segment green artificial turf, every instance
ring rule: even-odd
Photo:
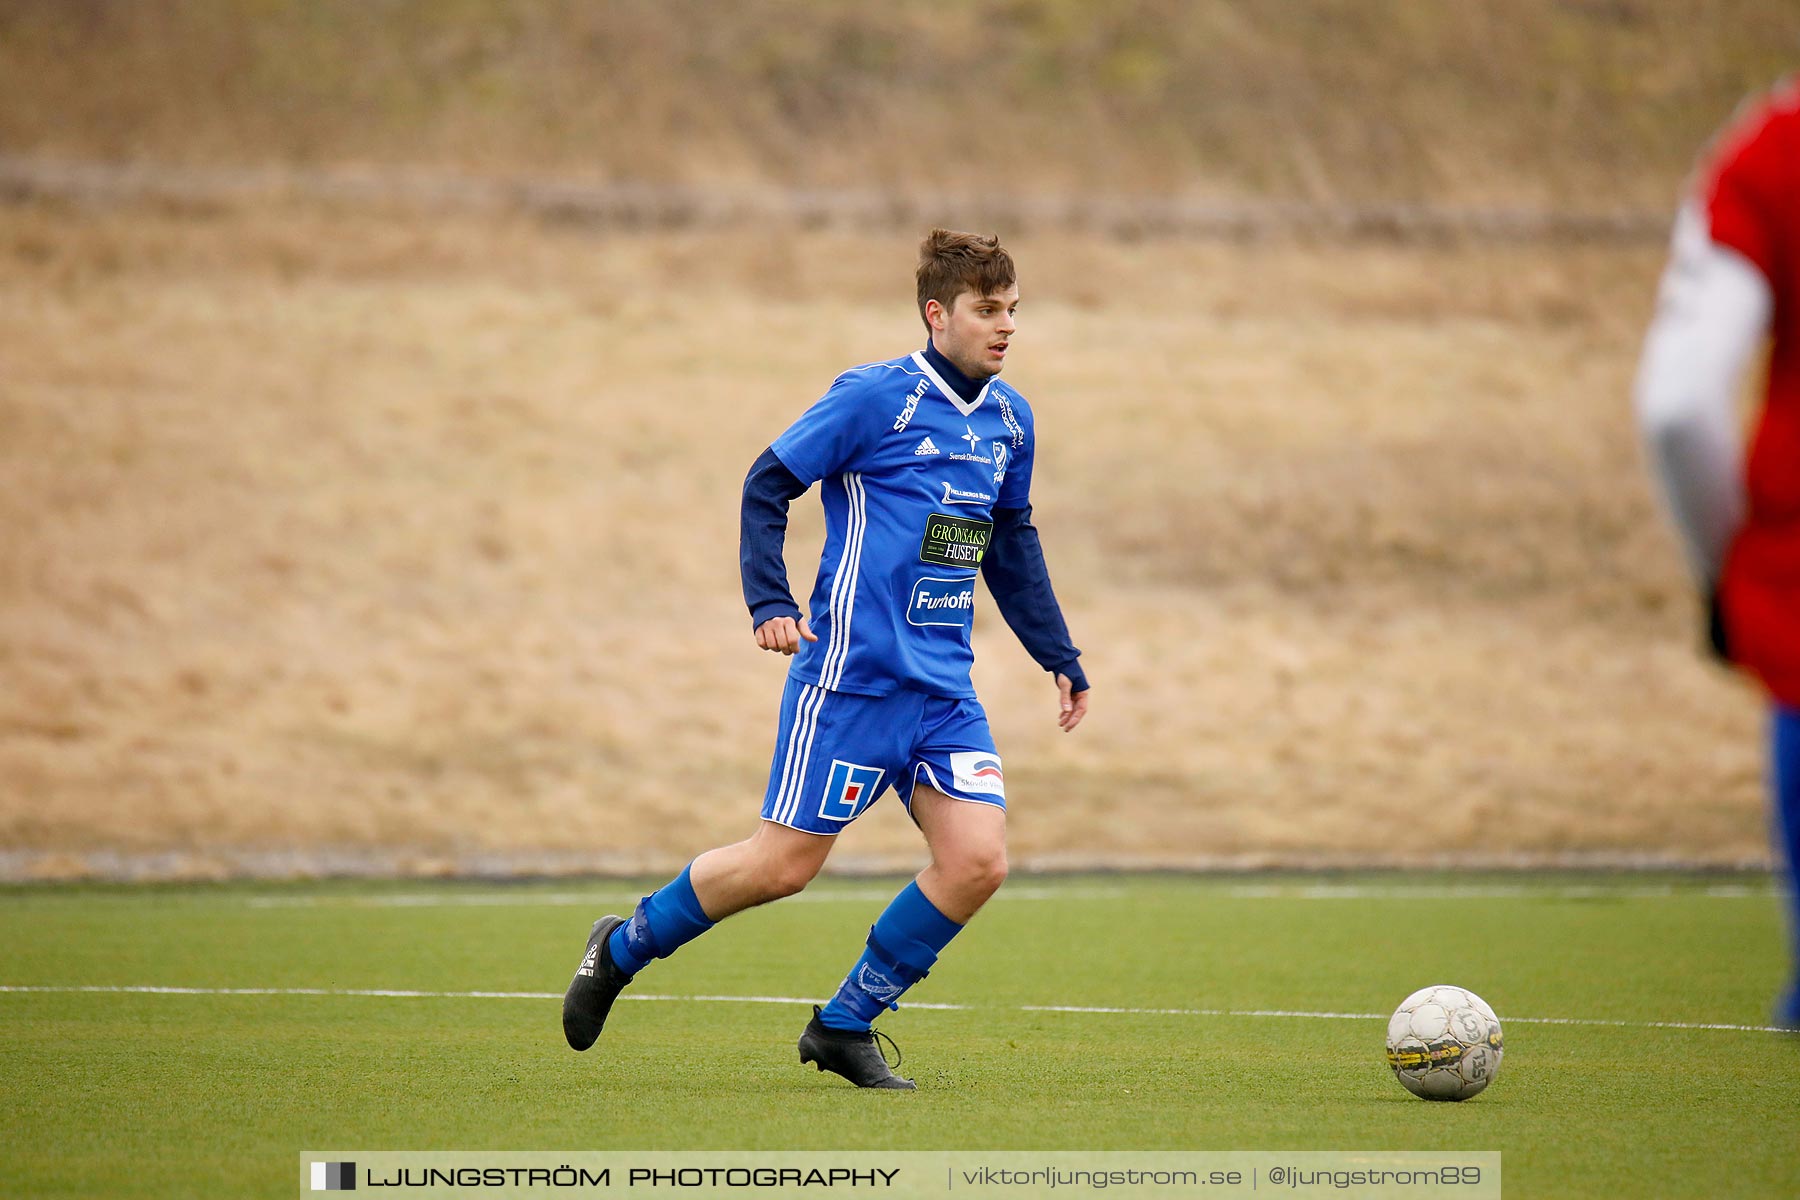
[[[1784,965],[1779,902],[1764,878],[1371,875],[1349,877],[1147,877],[1013,880],[907,999],[963,1008],[904,1007],[880,1023],[903,1047],[916,1094],[861,1093],[799,1064],[793,1044],[809,1013],[804,1004],[680,997],[825,997],[847,968],[895,882],[822,882],[803,897],[741,915],[647,972],[625,994],[596,1050],[578,1056],[562,1043],[558,1001],[595,914],[627,908],[642,888],[617,882],[0,889],[0,985],[541,993],[536,997],[0,991],[0,1099],[7,1115],[0,1195],[292,1195],[300,1150],[907,1149],[1501,1150],[1509,1196],[1789,1196],[1800,1194],[1800,1036],[1768,1031],[1656,1027],[1651,1022],[1763,1026]],[[1430,983],[1461,984],[1488,999],[1505,1023],[1505,1065],[1487,1093],[1461,1104],[1427,1104],[1402,1091],[1382,1060],[1385,1015],[1409,992]],[[1191,1010],[1137,1013],[1045,1011],[1033,1006]]]

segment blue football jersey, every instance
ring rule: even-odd
[[[830,690],[877,696],[904,689],[950,698],[974,697],[970,676],[975,579],[993,532],[993,508],[1024,508],[1028,503],[1034,444],[1032,414],[1022,395],[991,378],[972,403],[966,403],[938,376],[921,353],[850,369],[771,446],[783,465],[805,484],[821,481],[827,537],[810,606],[810,623],[819,641],[803,644],[790,671],[794,678]]]

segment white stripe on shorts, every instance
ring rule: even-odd
[[[824,689],[811,685],[803,685],[801,696],[797,703],[793,729],[790,734],[787,760],[784,764],[783,781],[772,810],[774,820],[785,825],[793,821],[801,798],[819,713],[828,694]]]
[[[802,715],[809,695],[810,685],[802,685],[800,697],[796,702],[795,717],[790,728],[781,760],[782,767],[780,781],[771,810],[771,819],[780,820],[786,797],[791,784],[793,765],[797,758],[797,748],[803,725]]]
[[[804,685],[788,740],[782,778],[772,810],[772,819],[783,824],[792,824],[801,802],[818,718],[829,690],[841,681],[848,655],[850,628],[867,520],[866,497],[860,474],[847,473],[840,477],[845,488],[848,510],[845,545],[828,602],[830,634],[818,685]]]

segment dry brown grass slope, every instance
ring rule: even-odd
[[[612,866],[667,862],[746,824],[763,774],[781,665],[751,650],[736,597],[734,504],[743,466],[840,367],[910,346],[909,239],[778,231],[602,236],[471,214],[423,217],[262,201],[97,208],[35,202],[0,209],[0,850],[50,854],[287,846],[410,847],[444,862],[481,850],[568,850]],[[977,674],[1013,770],[1016,844],[1024,859],[1641,852],[1728,862],[1761,855],[1754,696],[1695,661],[1687,589],[1650,504],[1623,399],[1658,255],[1636,247],[1119,244],[1049,235],[1019,242],[1029,301],[1016,381],[1037,399],[1046,438],[1042,518],[1069,610],[1101,686],[1095,718],[1075,739],[1055,735],[1045,681],[988,616]],[[1800,9],[1770,0],[1529,0],[1495,5],[1028,0],[877,6],[798,0],[631,2],[0,0],[0,155],[227,167],[359,166],[699,185],[1072,194],[1663,209],[1699,143],[1733,104],[1800,59]],[[888,811],[846,839],[867,857],[913,853],[910,832]],[[795,533],[795,578],[807,579],[819,524],[809,507]]]
[[[1592,207],[1665,207],[1699,143],[1740,98],[1800,63],[1800,9],[1787,0],[1496,0],[1474,4],[1353,0],[1244,4],[1221,0],[939,0],[895,6],[828,0],[506,0],[209,0],[0,0],[0,153],[211,164],[403,163],[495,173],[543,171],[629,181],[975,190],[1006,184],[1035,190]]]
[[[83,853],[278,846],[413,847],[447,861],[480,850],[570,850],[610,867],[668,863],[748,826],[764,779],[782,663],[754,650],[736,589],[736,491],[749,460],[840,368],[912,347],[909,239],[825,235],[608,237],[475,218],[422,222],[293,208],[209,217],[13,205],[0,222],[0,848],[58,853],[43,869],[80,869]],[[1095,715],[1073,738],[1056,734],[1050,687],[987,608],[980,617],[978,679],[1007,758],[1020,861],[1594,853],[1737,861],[1762,855],[1755,697],[1699,661],[1679,557],[1658,524],[1636,451],[1625,393],[1660,254],[1640,249],[1154,244],[1020,242],[1026,300],[1012,379],[1035,400],[1043,442],[1038,513],[1062,596],[1097,683]],[[846,853],[871,858],[917,853],[900,811],[887,801],[846,837]],[[820,525],[809,499],[792,540],[794,577],[808,580]]]

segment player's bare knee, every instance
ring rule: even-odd
[[[801,856],[783,856],[770,861],[763,877],[769,900],[778,899],[798,894],[815,878],[823,861]]]
[[[990,896],[1002,886],[1009,874],[1009,862],[1005,851],[1002,847],[992,856],[983,860],[980,882]]]
[[[797,894],[803,890],[813,877],[813,872],[798,870],[791,867],[784,867],[768,879],[769,899],[779,899]]]
[[[1007,877],[1009,866],[1004,846],[964,851],[956,855],[952,862],[945,864],[949,873],[969,892],[984,895],[991,895],[997,891]]]

